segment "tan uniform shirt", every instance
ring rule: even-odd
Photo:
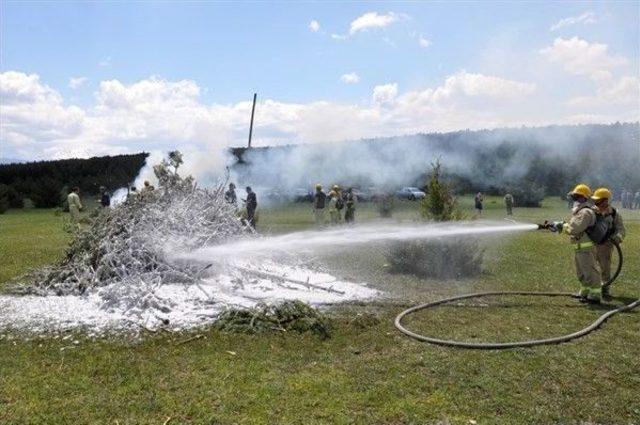
[[[75,192],[71,192],[68,196],[67,199],[70,210],[72,207],[77,209],[80,210],[82,209],[82,204],[81,204],[79,196]]]
[[[570,237],[572,242],[587,242],[591,240],[586,232],[587,228],[595,224],[596,218],[595,213],[588,205],[584,204],[579,206],[577,211],[572,216],[569,222],[565,227],[564,232],[571,236]]]
[[[615,219],[613,217],[613,224],[615,231],[612,236],[622,241],[626,235],[626,230],[621,216],[619,211],[616,211]],[[605,211],[598,211],[606,217],[612,216],[613,212],[613,208],[609,205]]]

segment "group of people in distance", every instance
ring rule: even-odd
[[[323,191],[321,184],[316,184],[315,188],[315,192],[312,199],[314,220],[317,227],[323,227],[325,224],[325,210],[329,211],[331,225],[337,225],[341,223],[344,218],[344,223],[351,224],[355,223],[355,213],[357,201],[357,197],[352,188],[348,188],[346,191],[342,191],[338,185],[334,185],[328,195]],[[344,216],[341,214],[344,209]]]
[[[634,195],[633,191],[629,190],[623,188],[620,193],[621,208],[626,209],[640,209],[640,189],[637,190]]]
[[[257,206],[258,206],[256,193],[252,189],[249,185],[245,188],[247,195],[246,199],[242,199],[245,205],[246,211],[246,220],[249,225],[255,229],[257,219],[256,214]],[[236,187],[234,183],[229,183],[228,188],[224,195],[225,201],[228,203],[233,205],[237,211],[238,205],[238,200],[237,195],[235,191]]]

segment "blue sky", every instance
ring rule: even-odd
[[[598,3],[580,2],[421,3],[417,2],[208,2],[180,3],[158,2],[1,2],[0,72],[4,73],[0,156],[83,155],[154,148],[153,138],[161,149],[172,143],[184,143],[197,149],[200,143],[226,145],[239,143],[244,134],[245,103],[256,90],[261,100],[272,100],[274,104],[261,104],[257,113],[264,114],[257,130],[258,143],[307,142],[439,130],[514,125],[637,119],[637,88],[640,24],[637,2]],[[180,133],[161,138],[144,128],[172,118],[161,115],[189,104],[186,115],[200,118],[180,141]],[[217,130],[223,140],[202,142],[202,133]],[[516,114],[504,100],[532,105]],[[341,117],[356,123],[348,131],[341,129]],[[127,132],[113,129],[129,117]],[[311,117],[314,112],[326,122],[325,128]],[[631,88],[626,103],[615,100]],[[25,119],[36,114],[43,115],[30,125]],[[174,124],[176,128],[185,128],[187,118]],[[16,93],[37,93],[30,100]],[[361,29],[349,30],[360,17]],[[485,115],[485,108],[496,110],[494,116]],[[454,120],[446,112],[469,119]],[[538,113],[546,105],[549,115]],[[309,29],[313,20],[320,28]],[[422,115],[410,116],[417,109]]]

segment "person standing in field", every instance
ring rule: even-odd
[[[357,198],[353,193],[353,189],[349,188],[346,193],[345,202],[345,222],[350,224],[354,223]]]
[[[80,212],[83,208],[80,200],[79,193],[79,187],[74,187],[67,197],[67,201],[71,218],[71,221],[75,224],[79,223],[80,217]]]
[[[322,184],[316,184],[315,189],[315,193],[313,199],[313,210],[315,223],[316,227],[320,227],[324,226],[324,215],[326,200],[327,196],[322,189]]]
[[[110,197],[107,191],[106,187],[102,186],[100,188],[100,198],[97,202],[101,205],[102,208],[106,208],[110,207]]]
[[[482,215],[483,205],[483,200],[484,200],[483,196],[481,192],[479,192],[474,196],[475,209],[478,215]]]
[[[640,189],[638,189],[635,194],[634,199],[634,208],[636,209],[640,209]]]
[[[225,192],[224,197],[226,202],[233,205],[235,208],[237,205],[237,196],[235,190],[235,184],[233,183],[229,183],[228,190]]]
[[[337,186],[334,186],[332,190],[329,194],[330,199],[329,202],[329,212],[332,225],[337,225],[340,221],[340,213],[339,202],[341,202],[340,195],[337,190]]]
[[[513,196],[509,193],[507,193],[504,197],[505,207],[506,205],[506,211],[507,215],[513,215],[513,208],[514,200]]]
[[[600,267],[602,286],[602,297],[606,299],[610,297],[610,288],[607,284],[611,277],[611,261],[613,249],[613,242],[620,244],[623,240],[626,233],[623,221],[621,215],[609,204],[612,197],[611,192],[606,188],[598,188],[591,197],[595,204],[593,208],[597,214],[605,220],[608,230],[606,237],[604,241],[596,245],[597,260]]]
[[[246,200],[244,200],[246,206],[247,214],[247,221],[255,230],[256,226],[256,221],[255,214],[257,207],[257,198],[255,192],[253,192],[251,187],[247,186],[246,188],[247,196]]]

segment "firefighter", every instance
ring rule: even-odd
[[[353,193],[353,189],[349,188],[346,193],[345,202],[345,223],[353,223],[355,218],[355,212],[357,200],[357,196]]]
[[[514,200],[513,196],[509,193],[507,193],[504,197],[505,207],[506,205],[506,211],[507,215],[513,215],[513,208]]]
[[[80,219],[80,212],[83,208],[79,196],[79,187],[74,187],[67,197],[67,201],[72,222],[77,225]]]
[[[478,215],[482,215],[483,205],[484,198],[482,193],[480,192],[479,192],[475,195],[474,200],[475,208],[476,212]]]
[[[111,206],[110,205],[111,200],[108,192],[105,186],[101,186],[100,189],[100,199],[101,200],[97,201],[103,208],[107,208]]]
[[[255,214],[257,207],[257,198],[255,192],[253,192],[251,187],[247,186],[246,189],[247,196],[246,200],[244,200],[246,208],[247,214],[247,220],[251,227],[256,228],[256,218]]]
[[[337,225],[340,221],[340,203],[342,200],[340,195],[338,186],[334,185],[329,195],[330,198],[329,203],[329,212],[332,225]]]
[[[596,225],[596,214],[589,201],[592,194],[591,189],[585,184],[578,184],[569,194],[573,201],[572,216],[568,223],[564,222],[555,222],[550,225],[550,230],[563,234],[569,234],[575,253],[575,264],[577,276],[581,284],[581,288],[578,294],[581,302],[595,303],[599,304],[601,300],[601,275],[597,266],[596,246],[586,231]]]
[[[322,184],[316,184],[315,189],[315,193],[313,199],[313,209],[315,224],[318,228],[324,226],[324,214],[327,194],[322,190]]]
[[[611,262],[613,247],[612,241],[618,243],[622,243],[626,233],[622,218],[616,209],[609,204],[612,198],[611,192],[606,188],[597,188],[591,198],[595,202],[594,210],[605,220],[608,230],[604,242],[596,245],[597,260],[600,267],[602,287],[602,295],[605,299],[610,297],[610,285],[607,284],[611,277]]]
[[[150,194],[155,190],[155,188],[148,180],[144,180],[144,185],[140,193],[142,197],[143,196],[146,196]]]
[[[235,207],[237,207],[237,196],[235,190],[235,184],[233,183],[229,183],[228,190],[225,192],[224,197],[226,202],[233,205]]]

